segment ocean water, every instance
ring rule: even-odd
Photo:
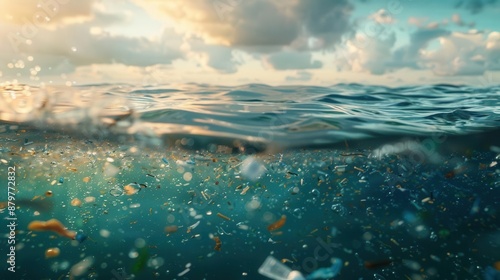
[[[437,85],[393,88],[355,84],[340,84],[329,87],[248,85],[233,87],[192,84],[151,86],[147,87],[122,84],[100,84],[70,87],[10,85],[0,87],[0,181],[3,186],[0,204],[4,223],[1,242],[5,262],[0,279],[269,279],[259,273],[259,268],[270,255],[287,267],[313,279],[499,279],[500,266],[500,87]],[[63,226],[58,230],[38,230],[33,223],[57,219]],[[9,199],[16,207],[9,208]]]

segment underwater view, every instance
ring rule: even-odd
[[[487,270],[496,270],[489,279],[497,279],[500,256],[500,222],[498,218],[500,185],[499,88],[476,88],[441,85],[427,87],[385,88],[348,84],[329,87],[277,87],[251,85],[235,88],[195,85],[180,87],[132,87],[124,85],[101,85],[73,87],[69,100],[67,91],[54,88],[4,87],[3,95],[0,158],[3,168],[2,180],[8,187],[8,198],[1,204],[5,223],[14,225],[10,234],[15,239],[15,279],[267,279],[259,269],[269,255],[274,258],[274,266],[284,265],[289,268],[269,268],[270,272],[285,273],[280,279],[453,279],[482,279]],[[325,268],[318,277],[292,278],[287,276],[292,269],[306,275]],[[377,91],[376,98],[367,98],[368,91]],[[333,259],[341,263],[335,270]],[[474,100],[463,98],[473,93]],[[436,106],[426,106],[430,99]]]
[[[4,262],[0,279],[71,279],[157,279],[302,280],[325,279],[387,280],[461,279],[500,280],[500,70],[500,27],[495,15],[500,8],[498,1],[336,1],[220,0],[118,1],[24,0],[23,5],[0,0],[0,33],[5,39],[0,48],[0,212],[3,221],[1,243]]]

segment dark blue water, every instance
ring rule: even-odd
[[[259,267],[270,254],[290,268],[307,275],[320,268],[331,266],[334,259],[342,259],[342,269],[333,279],[488,279],[484,271],[497,271],[500,259],[500,140],[500,87],[479,88],[464,86],[442,85],[394,88],[346,84],[329,87],[274,87],[263,85],[228,87],[189,84],[146,87],[113,84],[75,87],[48,87],[4,86],[0,91],[0,180],[4,186],[14,179],[16,208],[13,214],[2,204],[2,216],[16,218],[15,273],[2,269],[3,279],[269,279],[257,273]],[[27,226],[35,220],[45,221],[56,218],[67,228],[89,236],[81,243],[51,231],[30,231]],[[3,232],[2,253],[9,254],[9,232]],[[269,231],[268,226],[285,215],[286,221],[281,228]],[[46,259],[45,250],[58,247],[59,256]],[[7,187],[0,196],[2,202],[8,200]],[[15,177],[8,174],[8,167],[16,167]]]

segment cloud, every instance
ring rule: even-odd
[[[265,63],[271,65],[272,68],[278,70],[301,69],[315,69],[323,67],[323,63],[317,60],[312,60],[312,56],[311,53],[304,52],[288,51],[284,51],[276,53],[270,55],[265,58]]]
[[[379,75],[383,74],[390,69],[388,69],[388,65],[392,60],[392,55],[391,50],[395,44],[396,38],[395,33],[392,33],[385,38],[379,37],[371,37],[358,34],[356,37],[346,42],[345,48],[340,49],[339,57],[336,61],[336,65],[340,67],[340,69],[358,72],[368,72],[372,74]]]
[[[303,25],[308,32],[308,35],[318,38],[324,41],[326,46],[330,46],[341,41],[342,35],[351,31],[353,31],[349,21],[350,15],[353,9],[352,5],[346,0],[339,0],[335,1],[327,0],[317,0],[313,1],[307,0],[299,0],[295,10],[295,18],[298,23]]]
[[[428,20],[428,18],[421,18],[413,17],[409,17],[408,19],[408,23],[415,26],[420,27],[424,26],[424,25]]]
[[[458,32],[454,32],[449,36],[440,38],[440,48],[433,51],[426,51],[422,57],[423,63],[437,75],[443,76],[464,75],[481,75],[488,70],[500,70],[500,33],[496,32],[492,32],[486,36],[482,33],[478,32],[470,32],[466,33]]]
[[[497,0],[460,0],[456,3],[455,7],[458,8],[462,8],[462,7],[468,10],[473,14],[475,14],[479,13],[487,6],[496,4]]]
[[[369,16],[368,19],[371,19],[378,23],[387,24],[391,24],[395,23],[395,18],[392,16],[393,15],[384,9],[380,9],[375,13]]]
[[[82,1],[58,0],[20,0],[16,1],[4,0],[0,0],[0,9],[6,16],[6,21],[15,24],[24,24],[28,21],[37,25],[48,25],[64,23],[69,23],[91,18],[92,8],[95,2],[94,0]]]
[[[184,55],[180,48],[182,38],[172,30],[166,30],[162,37],[157,40],[139,37],[114,36],[104,32],[96,33],[92,31],[93,22],[68,25],[53,30],[42,28],[37,29],[36,36],[31,37],[30,44],[26,44],[24,40],[15,37],[17,30],[16,26],[3,27],[0,33],[10,34],[13,44],[1,44],[0,49],[0,62],[11,63],[19,58],[23,60],[27,68],[37,66],[41,67],[40,75],[51,74],[70,73],[80,66],[95,64],[120,64],[136,66],[145,66],[159,64],[168,64]],[[10,72],[18,73],[23,68],[10,67]],[[28,56],[32,57],[32,62],[25,60]]]
[[[233,54],[235,50],[229,47],[217,45],[208,44],[204,43],[202,39],[198,37],[190,38],[185,42],[188,44],[189,51],[188,52],[188,56],[199,62],[204,66],[208,68],[213,69],[220,73],[228,74],[237,72],[237,66],[241,64],[236,59]]]
[[[295,46],[293,43],[302,38],[314,37],[322,41],[325,47],[340,42],[341,36],[350,30],[349,18],[352,7],[347,0],[332,1],[328,0],[318,0],[314,1],[302,0],[291,1],[269,0],[242,1],[238,0],[194,0],[190,1],[178,0],[165,1],[159,0],[137,0],[136,3],[151,11],[159,12],[171,18],[178,24],[178,28],[184,28],[184,32],[193,32],[204,39],[207,43],[238,47],[242,49],[252,47],[254,51],[259,51],[258,47],[262,47],[262,52],[269,52],[271,47],[275,47],[271,50],[278,50],[285,46]]]
[[[309,81],[311,80],[313,75],[309,72],[305,71],[297,71],[295,76],[286,76],[285,79],[287,81]]]
[[[392,67],[397,68],[407,67],[416,69],[420,68],[418,64],[420,57],[420,51],[425,48],[426,48],[430,41],[436,38],[450,35],[450,31],[443,29],[431,29],[421,28],[416,31],[410,35],[410,41],[408,45],[399,48],[394,51],[392,55],[392,62],[388,64]]]
[[[408,44],[393,50],[395,43],[395,37],[394,33],[387,37],[369,37],[358,34],[356,40],[352,39],[347,41],[342,53],[344,58],[336,62],[341,68],[357,72],[368,72],[375,75],[379,75],[405,68],[420,70],[431,70],[436,76],[468,76],[481,75],[488,71],[500,70],[500,32],[491,32],[486,34],[477,31],[461,32],[453,32],[443,29],[434,29],[420,28],[410,35],[410,39]],[[436,43],[431,46],[431,42]]]

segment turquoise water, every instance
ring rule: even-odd
[[[9,182],[8,167],[15,167],[16,201],[18,207],[13,215],[4,206],[2,216],[16,218],[15,273],[3,270],[4,279],[269,279],[257,273],[260,266],[270,254],[292,269],[308,275],[342,261],[341,271],[332,279],[490,279],[484,271],[494,271],[500,260],[500,180],[500,100],[499,87],[481,88],[445,85],[393,88],[346,84],[329,87],[272,87],[264,85],[229,87],[190,84],[147,87],[108,84],[76,87],[48,87],[4,86],[0,91],[0,159],[2,184]],[[89,237],[81,243],[53,232],[29,231],[28,224],[35,220],[45,221],[57,218],[65,227]],[[52,258],[45,258],[46,249],[58,247],[60,254]],[[267,228],[285,215],[286,221],[281,227],[271,231]],[[9,251],[7,232],[1,242],[6,255]],[[8,199],[7,190],[0,195],[2,202]]]

